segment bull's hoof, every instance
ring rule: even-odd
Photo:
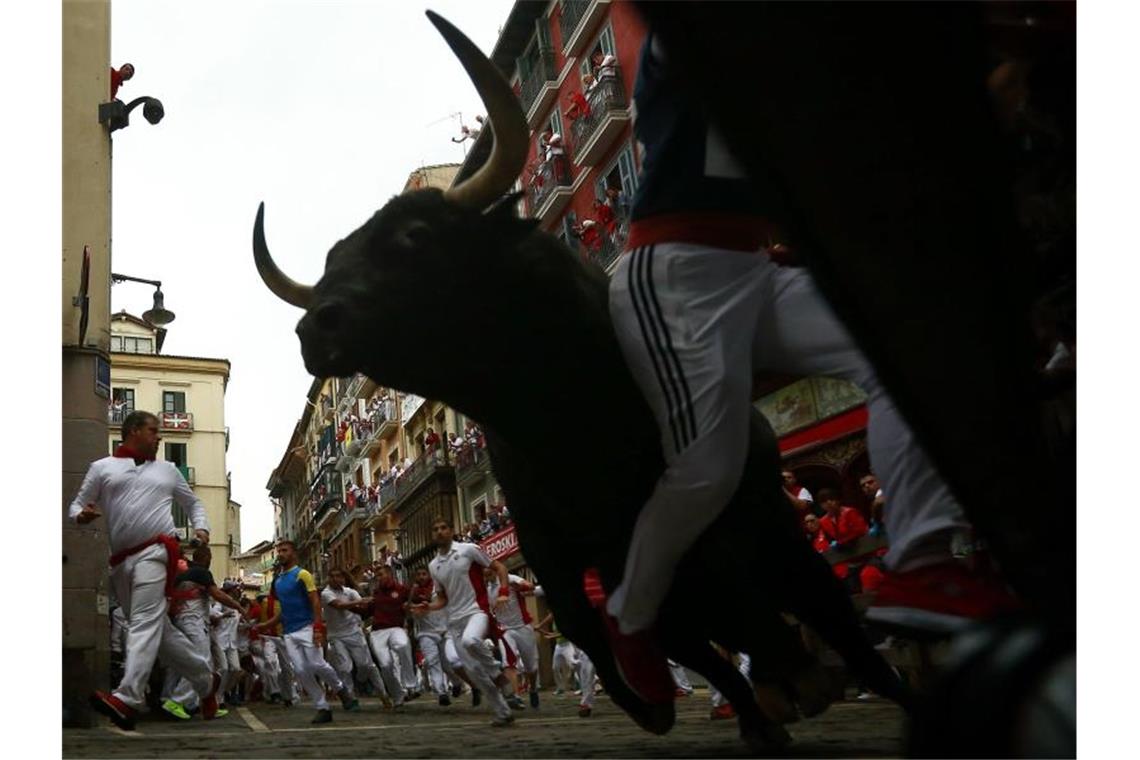
[[[783,726],[776,724],[746,728],[742,725],[740,731],[741,737],[751,752],[761,754],[780,749],[791,743],[792,737]]]
[[[790,680],[795,700],[804,717],[811,718],[824,712],[831,704],[832,683],[826,670],[820,664],[815,663],[797,672]]]
[[[657,735],[663,735],[669,732],[675,723],[675,713],[674,706],[671,702],[652,705],[642,703],[639,709],[629,711],[630,716],[642,729]]]
[[[759,683],[754,685],[754,694],[757,707],[767,719],[778,725],[782,724],[793,723],[800,719],[795,705],[782,686],[772,683]]]

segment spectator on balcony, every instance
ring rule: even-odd
[[[604,239],[598,226],[596,220],[587,218],[573,225],[572,230],[589,252],[594,252],[600,250],[604,242]]]
[[[437,449],[441,442],[440,436],[434,431],[433,427],[429,426],[423,440],[425,451],[426,453],[430,453]]]
[[[856,508],[842,505],[838,492],[828,488],[819,490],[819,499],[825,513],[820,519],[820,527],[829,540],[830,548],[842,548],[850,545],[868,532],[868,525]]]
[[[591,87],[591,90],[601,85],[604,80],[612,78],[616,76],[617,59],[614,55],[603,53],[600,49],[595,51],[592,57],[592,61],[594,65],[593,74],[595,81]]]
[[[869,535],[877,536],[884,532],[883,523],[883,512],[885,505],[885,497],[877,477],[869,471],[859,481],[861,491],[870,501],[868,512],[869,516]]]
[[[786,496],[802,519],[808,512],[819,516],[820,512],[816,507],[811,492],[799,483],[795,474],[790,470],[782,470],[783,488]]]
[[[479,539],[481,540],[489,535],[493,532],[489,515],[485,515],[479,525]]]
[[[612,207],[606,202],[600,199],[593,200],[593,209],[595,218],[597,222],[604,230],[607,236],[612,237],[616,229],[616,215]]]

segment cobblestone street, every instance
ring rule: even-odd
[[[372,757],[384,756],[455,757],[744,757],[748,752],[738,737],[735,721],[710,722],[708,691],[700,688],[692,697],[678,700],[678,721],[670,734],[660,737],[645,733],[601,695],[590,719],[577,718],[576,699],[543,693],[542,709],[516,713],[517,721],[510,729],[492,729],[487,707],[471,708],[466,694],[447,709],[423,698],[409,704],[401,715],[382,710],[377,699],[361,699],[362,709],[357,714],[335,709],[333,724],[319,727],[308,725],[314,711],[306,705],[289,709],[260,703],[232,711],[227,717],[208,723],[197,720],[178,722],[154,715],[140,720],[135,733],[121,732],[102,717],[95,729],[64,729],[62,755],[69,758],[168,757]],[[794,742],[779,755],[798,757],[896,757],[902,755],[902,711],[884,699],[865,703],[850,701],[837,703],[819,717],[789,726]]]

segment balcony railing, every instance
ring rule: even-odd
[[[390,485],[381,489],[381,503],[386,507],[390,504],[394,504],[417,488],[439,469],[451,467],[451,462],[446,449],[442,446],[422,455]]]
[[[541,164],[528,186],[527,193],[529,213],[533,217],[538,217],[544,203],[558,187],[571,187],[569,161],[565,155],[557,155]]]
[[[457,481],[462,481],[476,472],[490,472],[490,457],[485,447],[467,445],[452,454],[456,470]]]
[[[589,113],[574,120],[570,126],[574,144],[579,147],[579,159],[581,159],[586,145],[597,132],[598,128],[612,112],[621,112],[623,116],[628,104],[619,69],[614,66],[614,75],[605,76],[597,81],[590,92],[585,96],[589,106]]]
[[[557,77],[554,61],[554,52],[550,49],[542,49],[534,60],[535,65],[528,76],[521,84],[520,99],[524,113],[528,113],[546,84],[556,81]]]
[[[590,0],[562,0],[562,12],[558,20],[564,47],[571,38],[590,6]]]
[[[168,412],[164,411],[159,414],[160,430],[190,432],[194,430],[193,414],[185,412]]]
[[[113,424],[121,424],[130,413],[135,410],[131,407],[124,406],[119,408],[108,407],[108,423]]]

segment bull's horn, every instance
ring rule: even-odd
[[[266,242],[263,228],[264,202],[258,208],[253,235],[254,256],[257,269],[264,282],[272,292],[286,302],[303,309],[308,309],[313,299],[313,287],[298,284],[282,273],[271,257]]]
[[[439,15],[429,10],[425,13],[445,39],[468,73],[487,110],[488,126],[493,128],[493,144],[489,159],[472,177],[445,192],[445,197],[460,205],[481,211],[490,205],[511,188],[522,172],[528,149],[528,128],[518,100],[510,86],[492,62],[459,30]]]

